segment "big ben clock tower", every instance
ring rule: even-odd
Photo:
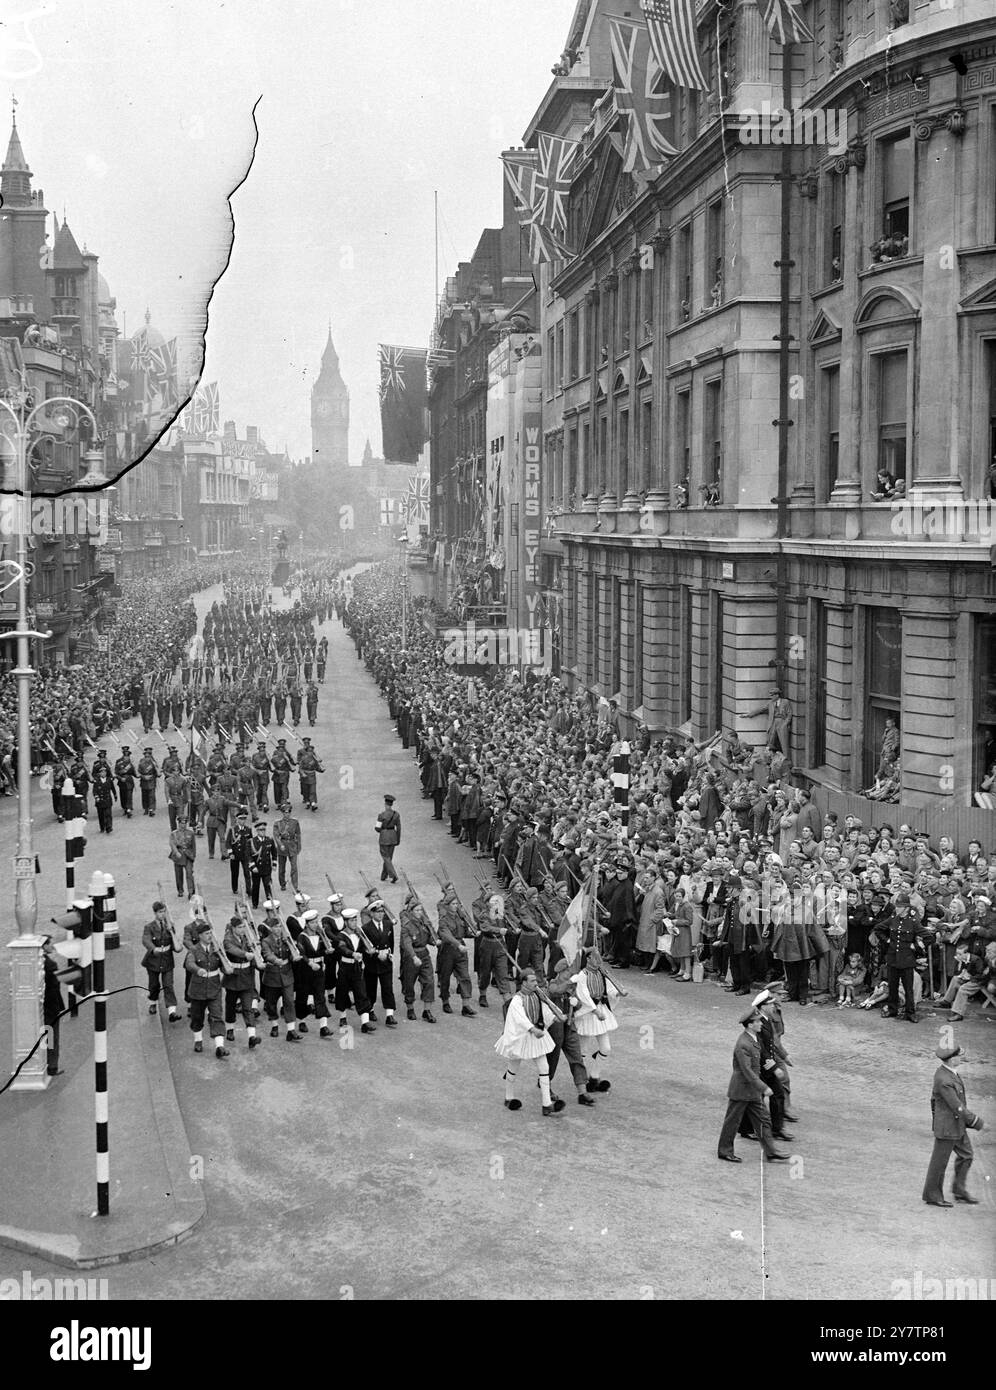
[[[334,347],[330,329],[322,358],[320,373],[312,389],[311,403],[312,449],[313,462],[331,467],[348,466],[349,393],[341,375],[338,356]]]

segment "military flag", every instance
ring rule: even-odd
[[[659,65],[675,85],[705,90],[709,87],[704,75],[698,50],[694,0],[640,0],[645,16],[652,50]]]
[[[426,351],[418,349],[388,345],[379,345],[381,419],[384,457],[387,462],[412,464],[417,462],[427,440],[427,426]]]

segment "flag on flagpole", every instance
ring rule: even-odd
[[[556,209],[558,202],[557,190],[553,190],[549,196],[545,187],[540,187],[540,174],[534,153],[530,151],[525,154],[503,155],[502,159],[505,176],[511,190],[521,226],[528,233],[530,258],[536,264],[570,258],[575,253],[564,239],[566,231],[566,212],[564,212],[565,226],[564,234],[544,222],[544,216],[550,208]],[[552,172],[554,160],[554,150],[547,146],[547,153]],[[561,200],[565,194],[561,188]]]
[[[573,964],[581,954],[584,930],[590,904],[589,886],[585,884],[567,906],[557,932],[557,942],[567,960]]]
[[[645,16],[652,50],[658,63],[675,85],[705,90],[709,87],[704,75],[698,50],[694,0],[640,0]]]
[[[610,23],[610,41],[613,69],[613,92],[615,108],[626,122],[626,136],[621,149],[625,173],[646,174],[659,169],[665,160],[679,153],[668,137],[671,131],[672,113],[667,77],[654,56],[647,41],[646,31],[640,26],[611,18]]]
[[[579,149],[579,142],[541,132],[538,137],[539,145],[539,162],[536,170],[537,220],[559,240],[565,243],[567,235],[567,202]]]
[[[379,346],[381,416],[384,459],[389,462],[413,464],[417,462],[427,440],[426,418],[427,414],[426,351],[417,349],[383,344]]]
[[[814,40],[814,35],[802,16],[802,5],[794,0],[758,0],[758,5],[765,23],[774,40],[782,44],[810,42]]]

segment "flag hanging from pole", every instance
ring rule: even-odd
[[[580,143],[542,132],[538,136],[539,146],[539,159],[535,179],[537,219],[540,225],[548,229],[560,242],[567,242],[567,203]]]
[[[669,138],[672,125],[672,112],[667,76],[658,63],[648,44],[645,30],[640,26],[612,18],[610,22],[610,40],[613,68],[613,92],[615,108],[626,122],[626,136],[622,151],[625,173],[646,174],[659,169],[665,160],[679,153]]]
[[[421,473],[410,477],[405,505],[406,520],[411,524],[418,525],[428,525],[430,520],[430,505],[429,478],[427,474]]]
[[[558,198],[563,209],[563,177],[560,191],[541,186],[541,177],[533,151],[524,155],[502,155],[505,177],[511,190],[521,226],[528,233],[530,258],[536,265],[574,256],[574,251],[566,242],[566,211],[564,211],[565,229],[562,233],[545,222],[543,218],[558,207]],[[548,147],[551,173],[547,178],[555,180],[553,171],[554,151]]]
[[[379,345],[381,419],[384,457],[387,462],[413,464],[417,462],[427,440],[426,418],[427,410],[426,367],[426,351],[418,349],[388,345]]]
[[[815,36],[802,16],[802,5],[794,0],[758,0],[758,6],[767,27],[773,38],[781,44],[812,42]]]
[[[698,50],[694,0],[640,0],[646,19],[651,47],[659,65],[676,86],[708,90],[708,84],[704,75]]]

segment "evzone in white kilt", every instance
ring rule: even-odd
[[[580,1037],[592,1039],[591,1059],[588,1065],[589,1079],[587,1089],[591,1091],[604,1092],[610,1089],[610,1082],[601,1077],[601,1069],[610,1054],[611,1047],[609,1035],[619,1027],[619,1022],[612,1010],[611,1001],[619,996],[619,991],[598,966],[590,963],[573,977],[578,1003],[574,1017],[576,1031]]]
[[[555,1017],[551,1009],[537,994],[534,981],[511,998],[502,1036],[495,1045],[496,1052],[506,1060],[505,1081],[505,1107],[513,1111],[521,1109],[521,1102],[515,1096],[515,1082],[521,1060],[531,1060],[535,1062],[538,1074],[544,1115],[556,1114],[563,1110],[565,1103],[552,1101],[547,1056],[556,1046],[548,1030]]]

